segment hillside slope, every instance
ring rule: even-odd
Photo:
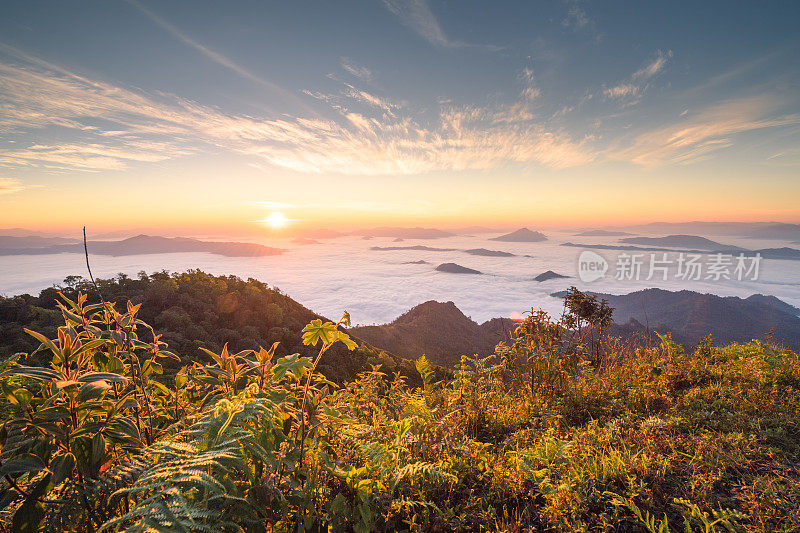
[[[487,355],[494,352],[494,348],[498,342],[511,339],[516,325],[509,319],[498,318],[479,324],[464,315],[453,302],[428,301],[418,305],[402,315],[389,324],[374,326],[364,326],[351,328],[352,333],[372,344],[402,357],[415,358],[424,353],[432,362],[449,367],[459,362],[461,355]]]
[[[226,342],[232,352],[280,343],[276,352],[279,356],[296,353],[312,356],[316,351],[302,344],[301,330],[311,320],[322,317],[280,292],[255,279],[243,280],[234,276],[214,276],[198,270],[178,274],[156,273],[132,278],[122,275],[110,280],[98,280],[103,295],[108,301],[142,303],[139,317],[153,326],[185,364],[205,357],[199,347],[219,352]],[[55,337],[57,324],[64,322],[55,306],[59,291],[74,299],[79,291],[89,294],[91,299],[96,299],[96,292],[88,281],[75,277],[65,280],[65,286],[46,289],[37,297],[28,295],[0,299],[0,358],[19,352],[32,352],[40,344],[24,332],[23,328],[32,328]],[[399,371],[415,379],[417,375],[413,363],[385,352],[357,339],[360,347],[351,352],[341,345],[334,346],[326,354],[319,368],[329,379],[339,382],[354,378],[357,373],[369,369],[369,364],[382,364],[385,371]]]

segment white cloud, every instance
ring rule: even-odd
[[[367,83],[373,82],[373,74],[371,70],[364,66],[358,64],[350,58],[342,57],[340,59],[340,63],[343,69],[353,76]]]
[[[0,195],[10,194],[24,190],[25,187],[23,185],[20,181],[14,178],[0,177]]]
[[[639,86],[629,83],[625,83],[612,87],[603,89],[603,93],[607,98],[614,99],[622,99],[640,96],[641,89]]]
[[[593,23],[593,22],[587,15],[585,11],[576,5],[572,5],[569,9],[566,18],[562,21],[562,25],[566,27],[583,28]]]
[[[576,32],[580,31],[589,33],[593,38],[596,43],[600,43],[605,36],[597,30],[597,26],[594,20],[587,14],[585,10],[581,8],[576,0],[571,1],[569,6],[566,16],[561,23],[564,28],[570,28]]]
[[[624,138],[601,152],[595,145],[600,139],[586,134],[578,138],[557,126],[561,111],[544,120],[534,113],[534,102],[539,96],[532,69],[522,70],[523,87],[516,102],[485,105],[458,105],[442,102],[437,112],[419,111],[346,83],[338,94],[309,93],[329,106],[328,119],[284,115],[276,118],[236,115],[173,96],[150,94],[83,77],[29,57],[22,64],[0,63],[0,133],[19,141],[48,127],[54,132],[47,143],[18,143],[0,151],[0,165],[8,168],[35,167],[58,170],[113,171],[213,150],[233,152],[251,158],[246,163],[260,167],[268,164],[301,172],[361,175],[407,175],[439,171],[494,170],[510,164],[536,164],[558,169],[579,166],[597,160],[622,160],[648,167],[693,162],[732,144],[735,135],[757,129],[799,123],[796,115],[776,116],[776,102],[767,96],[733,100],[705,110],[695,110],[671,126],[662,126],[624,142]],[[629,81],[607,89],[607,98],[628,99],[640,96],[642,88]],[[640,70],[657,73],[664,66],[649,68],[655,61]]]
[[[385,6],[407,26],[433,45],[444,48],[463,48],[467,47],[482,48],[491,51],[500,51],[503,47],[492,45],[476,45],[457,40],[452,40],[447,37],[429,6],[426,0],[383,0]]]
[[[534,72],[532,68],[526,67],[521,74],[523,85],[521,96],[526,100],[530,101],[536,99],[542,94],[534,82]]]
[[[670,49],[666,52],[659,50],[655,58],[649,63],[632,74],[632,79],[637,80],[648,80],[660,72],[664,68],[669,58],[673,57],[673,53]]]
[[[685,164],[700,161],[710,156],[714,152],[733,145],[735,135],[766,128],[800,124],[800,115],[774,115],[782,101],[769,95],[760,96],[729,100],[694,114],[691,118],[638,135],[629,146],[622,148],[616,147],[604,154],[608,159],[629,161],[645,167],[653,167],[669,164]]]
[[[510,104],[487,106],[463,106],[443,105],[438,116],[421,121],[412,111],[348,84],[338,96],[310,93],[331,106],[336,118],[324,119],[286,116],[272,119],[235,115],[169,95],[153,95],[87,79],[59,68],[57,72],[40,64],[19,65],[0,63],[0,102],[6,115],[0,121],[0,131],[20,133],[55,126],[71,131],[70,142],[51,143],[0,151],[0,165],[87,170],[119,170],[132,164],[159,161],[213,148],[249,155],[268,163],[302,172],[322,172],[352,174],[411,174],[443,170],[486,170],[510,163],[535,163],[558,168],[584,164],[595,158],[585,141],[575,141],[570,135],[544,122],[536,122],[525,98]]]
[[[629,79],[610,87],[605,87],[602,92],[607,99],[622,101],[627,105],[632,105],[638,102],[650,86],[649,80],[663,70],[668,61],[673,55],[672,51],[663,52],[659,50],[654,59],[633,73]]]
[[[189,153],[167,143],[136,141],[131,141],[120,148],[97,144],[32,145],[22,150],[0,151],[0,164],[11,166],[42,166],[46,168],[63,170],[76,169],[91,171],[110,170],[121,170],[126,168],[128,162],[158,162]]]
[[[387,99],[379,97],[375,95],[359,89],[351,85],[347,84],[347,88],[346,95],[353,99],[384,110],[385,111],[392,115],[394,110],[399,109],[399,105],[394,103]]]

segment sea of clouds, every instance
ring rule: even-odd
[[[338,318],[343,310],[350,311],[354,323],[369,324],[389,322],[412,307],[427,300],[452,301],[467,315],[478,322],[541,308],[553,314],[561,313],[562,301],[549,295],[574,285],[582,290],[621,294],[652,287],[674,290],[684,289],[724,296],[746,297],[757,293],[775,296],[794,306],[800,306],[800,261],[782,260],[762,260],[758,280],[714,279],[688,280],[676,279],[671,271],[665,282],[660,275],[646,281],[648,264],[643,265],[641,280],[616,280],[617,251],[595,250],[607,259],[610,268],[603,279],[585,284],[578,277],[577,264],[582,248],[564,247],[561,243],[615,244],[619,237],[577,237],[571,234],[548,232],[548,241],[533,243],[511,243],[491,241],[492,234],[397,242],[392,238],[343,237],[309,245],[274,240],[263,243],[289,249],[284,255],[261,257],[227,257],[203,253],[158,254],[115,257],[91,255],[92,268],[96,277],[111,277],[121,272],[133,276],[143,270],[149,273],[162,270],[174,272],[197,268],[209,273],[256,278],[282,291],[312,310],[330,318]],[[84,256],[77,254],[0,256],[0,294],[11,295],[26,293],[37,294],[42,289],[60,282],[68,275],[86,275]],[[718,241],[751,249],[786,246],[786,242],[720,237]],[[435,266],[449,261],[481,271],[482,275],[454,274],[435,271]],[[411,246],[415,245],[455,249],[459,251],[371,250],[376,246]],[[459,250],[483,248],[514,253],[516,257],[488,257],[471,255]],[[532,278],[549,269],[570,278],[536,282]],[[424,259],[429,264],[407,264]],[[649,263],[649,252],[644,259]]]

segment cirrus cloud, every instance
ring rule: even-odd
[[[402,106],[347,84],[339,94],[306,93],[329,104],[334,117],[325,119],[300,117],[263,118],[232,114],[172,95],[152,94],[93,80],[39,61],[11,63],[0,63],[0,103],[3,109],[0,132],[19,133],[54,127],[69,131],[69,140],[62,143],[38,143],[12,150],[0,150],[0,165],[82,170],[122,170],[132,164],[154,162],[189,155],[211,147],[255,157],[274,165],[301,172],[359,174],[411,174],[447,170],[488,170],[507,163],[535,163],[556,168],[581,165],[596,157],[584,140],[575,140],[567,133],[545,122],[537,122],[527,101],[535,96],[531,70],[524,71],[525,88],[519,102],[482,106],[443,105],[435,118],[423,120]]]
[[[151,164],[211,151],[234,153],[249,159],[246,164],[263,169],[270,165],[300,172],[360,175],[409,175],[445,171],[496,170],[512,165],[548,167],[558,169],[580,166],[596,161],[625,161],[644,167],[691,163],[733,144],[736,136],[749,131],[800,123],[797,115],[779,115],[779,101],[770,95],[724,101],[680,117],[676,122],[616,138],[593,135],[590,130],[576,133],[563,128],[560,121],[564,113],[557,112],[544,119],[536,113],[542,97],[531,68],[521,70],[522,89],[512,101],[480,105],[456,104],[444,99],[433,112],[369,92],[346,82],[337,93],[304,92],[326,108],[325,115],[264,117],[227,113],[220,109],[165,93],[151,93],[92,79],[29,56],[17,53],[14,61],[0,61],[0,137],[15,137],[13,148],[0,148],[0,168],[40,168],[55,171],[123,171],[134,165]],[[607,90],[609,99],[638,98],[651,79],[662,71],[670,53],[661,53],[633,74],[628,82]],[[45,130],[48,142],[26,142],[22,139],[42,139]]]
[[[24,190],[25,187],[23,185],[20,181],[14,178],[4,177],[0,177],[0,195],[15,193]]]
[[[706,159],[714,152],[733,145],[735,135],[762,129],[800,124],[800,114],[781,115],[774,113],[782,103],[782,99],[767,94],[759,96],[731,99],[708,108],[691,117],[684,116],[684,120],[637,135],[628,146],[613,148],[604,154],[608,159],[627,161],[646,167],[654,167],[669,164],[686,164]]]

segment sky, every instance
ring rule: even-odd
[[[0,226],[70,232],[84,225],[98,232],[137,227],[189,233],[265,234],[319,228],[348,229],[372,226],[600,226],[659,221],[800,221],[800,3],[794,1],[746,2],[614,1],[492,2],[413,0],[319,2],[91,0],[76,2],[7,0],[0,18]]]

